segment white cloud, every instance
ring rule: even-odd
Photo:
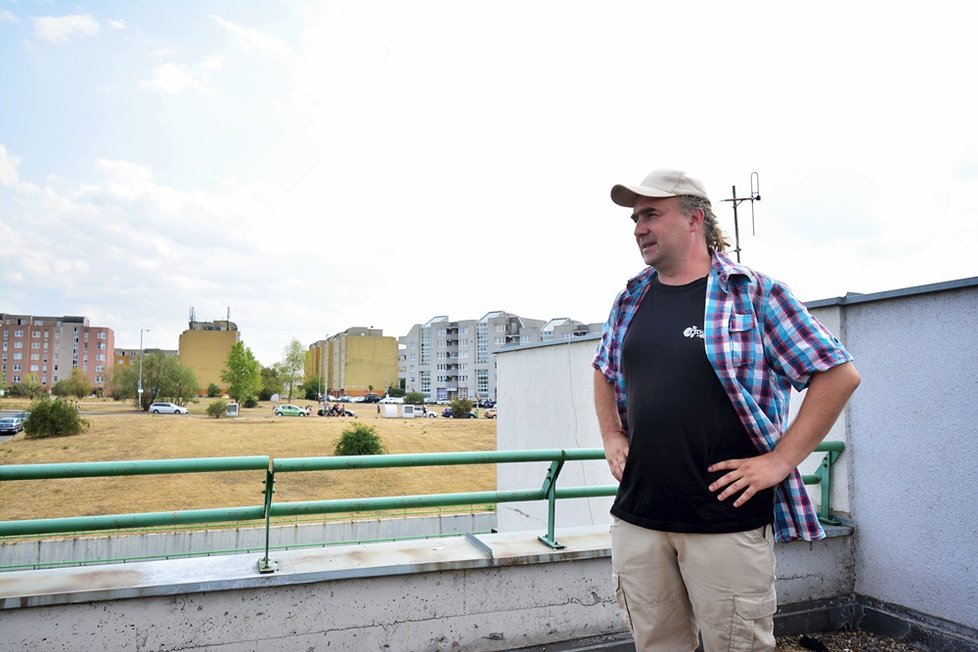
[[[170,94],[178,94],[190,89],[206,89],[206,85],[203,79],[194,71],[182,66],[171,63],[165,63],[154,68],[150,80],[140,82],[140,86],[147,89]]]
[[[20,20],[17,16],[8,10],[4,9],[0,9],[0,23],[4,23],[19,24]]]
[[[19,177],[17,169],[20,164],[20,159],[7,151],[3,144],[0,144],[0,186],[13,186],[17,185],[19,181]]]
[[[94,36],[99,30],[99,23],[90,15],[73,14],[59,17],[52,16],[33,18],[35,32],[41,39],[56,43],[62,43],[75,36]]]
[[[198,67],[203,70],[214,71],[222,69],[225,61],[224,57],[218,55],[206,56],[198,62]]]
[[[113,28],[119,30],[125,30],[127,27],[125,21],[121,19],[107,19],[108,25]]]
[[[211,17],[219,27],[233,35],[235,45],[246,52],[255,51],[279,57],[287,56],[290,52],[290,48],[285,43],[273,36],[252,28],[244,27],[212,14]]]

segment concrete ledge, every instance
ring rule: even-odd
[[[262,574],[258,571],[259,554],[235,555],[29,571],[16,571],[0,574],[0,609],[7,609],[215,591],[271,587],[357,578],[544,563],[610,557],[609,533],[603,528],[577,528],[559,531],[558,540],[567,547],[553,551],[530,533],[492,534],[287,551],[269,555],[277,565],[276,573]]]

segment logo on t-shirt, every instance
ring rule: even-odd
[[[705,339],[705,334],[703,330],[694,325],[687,328],[683,331],[683,335],[688,338],[693,338],[697,337],[701,339]]]

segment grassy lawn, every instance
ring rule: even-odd
[[[131,404],[95,399],[80,401],[80,411],[91,426],[76,437],[27,440],[22,433],[0,445],[0,464],[18,464],[266,455],[273,457],[309,457],[330,455],[344,428],[357,421],[374,426],[391,453],[412,453],[496,450],[495,419],[385,419],[378,416],[374,405],[348,404],[358,415],[354,418],[274,417],[270,401],[243,411],[241,417],[214,419],[206,415],[209,398],[190,406],[191,415],[153,415],[136,412]],[[217,473],[3,482],[0,487],[4,497],[0,520],[4,520],[261,505],[264,472]],[[275,500],[281,502],[345,498],[495,490],[495,467],[491,465],[318,472],[283,474],[277,478]],[[28,408],[28,401],[0,398],[0,409]],[[309,402],[292,400],[303,407]]]

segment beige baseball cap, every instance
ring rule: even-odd
[[[637,196],[661,198],[686,195],[698,197],[709,200],[704,186],[699,180],[689,176],[683,171],[668,169],[660,169],[652,172],[644,179],[640,185],[615,185],[611,191],[611,198],[617,204],[624,207],[634,207]]]

